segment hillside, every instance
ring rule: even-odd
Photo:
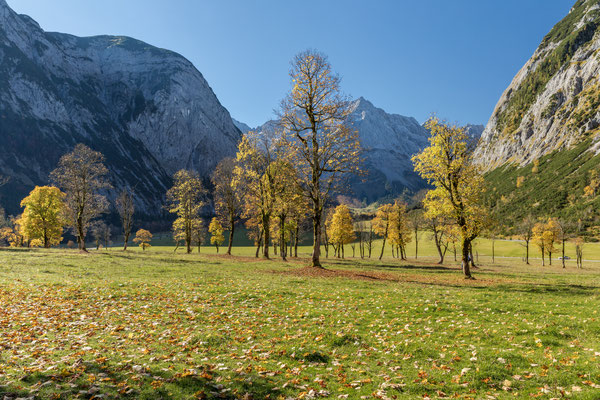
[[[589,138],[592,147],[597,143],[600,124],[600,114],[597,109],[600,104],[600,36],[598,32],[600,21],[600,2],[596,0],[578,0],[568,15],[549,32],[531,58],[518,73],[501,97],[483,134],[476,158],[489,170],[509,162],[524,165],[552,152],[570,148]]]
[[[125,186],[136,190],[138,210],[147,214],[160,215],[164,195],[170,184],[170,174],[181,168],[193,168],[206,177],[220,159],[234,153],[240,133],[202,75],[188,60],[177,54],[128,37],[103,36],[82,38],[65,34],[44,32],[35,21],[10,9],[5,0],[0,1],[0,174],[12,177],[9,184],[1,189],[2,202],[9,213],[19,212],[18,202],[33,186],[47,183],[49,172],[55,167],[59,157],[81,141],[104,154],[114,189],[109,196]]]

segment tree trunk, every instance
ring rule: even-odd
[[[495,240],[493,237],[492,242],[492,263],[495,263]]]
[[[542,259],[542,266],[545,266],[545,249],[543,248],[541,249]]]
[[[444,260],[444,254],[441,249],[441,246],[436,243],[436,247],[438,252],[438,254],[440,258],[438,262],[439,265],[443,264]]]
[[[255,257],[258,258],[259,256],[260,251],[262,242],[262,236],[263,234],[261,229],[259,235],[257,242],[258,243],[257,246],[256,253]]]
[[[186,243],[186,250],[187,254],[191,254],[191,239],[192,234],[191,229],[191,220],[187,220],[186,223],[185,239]],[[217,248],[217,254],[218,252],[218,246]]]
[[[418,259],[418,231],[419,230],[415,229],[415,259]]]
[[[562,267],[564,270],[565,266],[565,239],[562,239]]]
[[[286,244],[285,239],[285,218],[284,218],[280,216],[280,245],[280,249],[281,257],[283,261],[287,261],[286,256],[286,252],[285,248]]]
[[[85,243],[85,236],[83,226],[83,220],[81,216],[78,216],[77,220],[78,240],[79,250],[82,251],[87,252],[86,246]]]
[[[268,259],[269,257],[270,235],[270,224],[269,217],[264,215],[263,214],[262,220],[263,218],[263,258]]]
[[[476,267],[475,262],[475,260],[473,256],[472,241],[469,241],[469,249],[468,247],[470,258],[470,266],[474,268]]]
[[[228,246],[227,255],[231,255],[231,251],[233,242],[235,225],[235,221],[232,217],[230,220],[230,230],[229,241]]]
[[[526,264],[529,265],[529,240],[527,240],[526,243]]]
[[[316,204],[314,208],[313,223],[313,249],[310,267],[322,267],[320,261],[320,254],[321,232],[321,210]]]
[[[386,232],[383,238],[382,248],[381,253],[379,257],[379,260],[381,260],[383,256],[385,247],[386,240],[387,234],[387,230],[386,228]]]
[[[471,242],[467,239],[463,239],[462,254],[462,268],[466,279],[472,279],[471,273],[470,270],[470,259],[469,261],[470,254]]]
[[[435,243],[440,259],[438,263],[439,265],[443,264],[444,260],[445,252],[442,252],[440,240],[435,231],[434,233],[434,239]]]
[[[123,249],[124,251],[127,250],[128,244],[128,242],[130,234],[129,232],[125,232],[124,235],[124,247]]]
[[[299,235],[299,229],[300,221],[297,221],[295,233],[294,253],[294,257],[296,258],[298,257],[298,253]]]

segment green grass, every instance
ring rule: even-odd
[[[200,254],[173,253],[171,248],[155,247],[145,252],[109,250],[82,254],[72,250],[0,250],[0,396],[16,397],[59,398],[173,398],[276,399],[316,397],[319,392],[328,398],[445,398],[550,398],[597,399],[600,370],[599,322],[597,312],[600,301],[600,267],[591,264],[584,269],[531,266],[501,258],[498,265],[483,265],[475,271],[477,281],[464,281],[455,262],[435,266],[430,242],[422,239],[422,262],[400,262],[387,257],[382,260],[326,260],[327,268],[346,272],[345,276],[323,277],[300,274],[307,258],[286,263],[277,260],[265,261],[243,256],[253,254],[253,248],[236,248],[238,257],[215,256],[205,247]],[[495,242],[503,254],[518,254],[515,242]],[[489,241],[483,240],[476,247],[483,261]],[[301,256],[306,258],[309,248],[303,246]],[[599,250],[589,244],[590,254]]]

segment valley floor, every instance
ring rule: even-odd
[[[473,399],[552,398],[597,399],[600,392],[600,264],[591,263],[580,271],[569,263],[564,271],[561,267],[524,266],[520,260],[496,259],[500,264],[482,265],[475,271],[476,281],[465,281],[453,259],[446,265],[436,265],[431,253],[424,259],[401,262],[392,258],[326,260],[327,271],[306,270],[306,258],[287,262],[256,260],[252,248],[236,249],[240,256],[174,253],[170,247],[155,247],[142,253],[138,248],[125,252],[114,249],[81,254],[73,250],[0,249],[0,397],[12,398],[251,399],[341,398],[362,399],[469,398]]]

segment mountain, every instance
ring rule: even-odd
[[[585,229],[597,225],[595,210],[600,209],[600,196],[595,195],[600,162],[600,6],[600,0],[578,0],[567,16],[548,33],[531,58],[518,73],[500,99],[483,133],[475,155],[486,171],[488,203],[499,220],[508,226],[517,226],[527,216],[546,218],[559,217],[569,221],[579,221],[577,225]]]
[[[233,118],[232,119],[232,120],[234,124],[242,133],[243,134],[245,134],[252,130],[252,128],[246,124],[237,120]]]
[[[397,195],[406,190],[415,192],[427,186],[426,182],[414,172],[411,157],[427,145],[429,133],[416,119],[395,114],[390,114],[375,106],[365,98],[361,97],[351,103],[351,112],[349,120],[353,127],[358,131],[362,149],[364,162],[363,166],[368,176],[353,178],[351,184],[353,195],[362,200],[373,201],[388,195]],[[245,133],[251,130],[261,133],[278,122],[271,120],[256,128],[250,128],[246,124],[236,121],[238,128]]]
[[[366,198],[371,201],[386,195],[399,194],[406,190],[415,192],[427,186],[425,181],[414,171],[411,157],[423,149],[428,143],[429,133],[416,119],[396,114],[390,114],[374,105],[365,98],[361,97],[353,102],[350,120],[354,128],[358,131],[364,158],[364,166],[368,174],[364,182],[355,181],[352,187],[355,195],[360,199]]]
[[[523,166],[552,152],[571,148],[587,139],[597,144],[600,128],[600,60],[598,56],[600,49],[600,37],[597,33],[600,22],[600,0],[578,0],[567,16],[548,33],[531,58],[518,73],[501,97],[482,135],[482,139],[476,155],[483,165],[489,170],[509,162]]]
[[[465,127],[466,130],[468,135],[474,140],[478,141],[481,137],[481,136],[485,129],[484,125],[480,125],[468,124]]]
[[[60,156],[71,150],[76,143],[84,143],[105,155],[114,189],[109,196],[125,186],[136,190],[138,211],[152,215],[160,214],[164,195],[170,184],[170,176],[180,168],[196,169],[205,178],[221,158],[234,154],[241,133],[200,72],[182,56],[128,37],[102,36],[83,38],[65,34],[44,32],[29,16],[16,14],[4,0],[0,0],[0,175],[11,176],[10,183],[1,189],[2,202],[10,213],[18,212],[18,202],[34,185],[47,184],[49,172],[55,167]]]

